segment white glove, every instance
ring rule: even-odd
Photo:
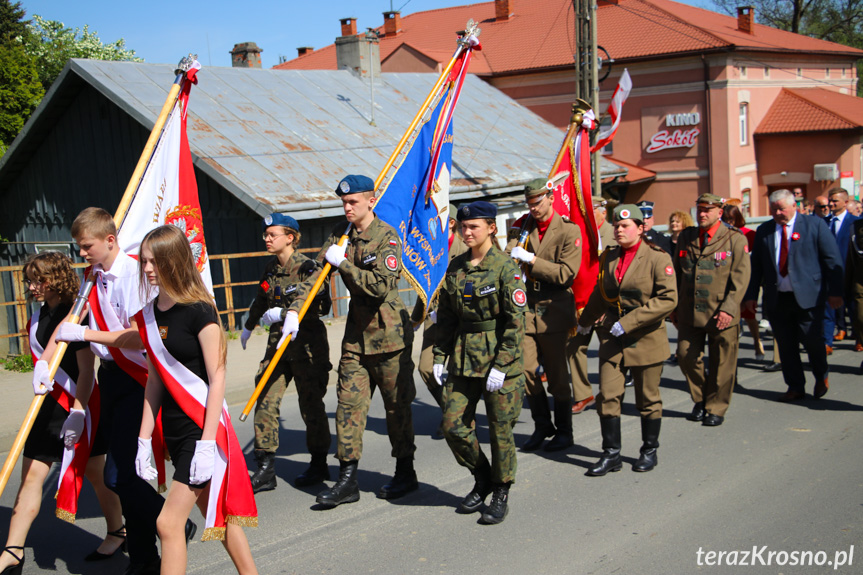
[[[135,461],[135,469],[138,476],[146,481],[150,481],[156,478],[158,474],[157,470],[151,465],[152,447],[152,439],[146,439],[138,437],[138,449]]]
[[[241,345],[243,350],[245,350],[247,345],[247,343],[250,337],[252,332],[248,329],[244,328],[241,334],[240,339]]]
[[[298,313],[294,311],[289,311],[286,315],[282,328],[282,336],[277,347],[281,347],[285,340],[289,335],[293,341],[294,340],[299,330],[299,322]]]
[[[503,386],[505,378],[505,374],[495,368],[492,368],[488,376],[486,386],[487,391],[494,392],[500,390]]]
[[[579,324],[576,329],[577,329],[577,333],[580,335],[589,335],[591,332],[591,326],[582,326]]]
[[[282,322],[282,314],[283,308],[279,307],[274,307],[267,310],[262,317],[263,323],[268,326],[278,322]]]
[[[437,319],[437,315],[436,310],[433,310],[429,312],[428,316],[431,321],[432,324],[436,324]]]
[[[84,333],[85,335],[85,326],[69,322],[65,322],[61,324],[56,340],[56,341],[75,342],[84,342],[85,340]]]
[[[439,386],[443,386],[443,380],[444,364],[433,364],[433,373],[435,381]]]
[[[212,478],[214,470],[214,465],[216,442],[215,440],[198,440],[196,445],[190,468],[190,484],[197,485],[204,483]]]
[[[611,335],[617,337],[622,336],[625,332],[620,323],[619,322],[615,322],[612,326],[611,331]]]
[[[347,244],[340,246],[338,244],[334,244],[329,247],[325,253],[325,258],[333,267],[338,268],[342,262],[346,259],[345,253],[346,253]]]
[[[44,360],[38,360],[34,367],[33,380],[32,380],[34,392],[35,395],[43,395],[52,391],[54,383],[50,378],[50,367],[48,362]]]
[[[511,250],[510,257],[525,263],[529,264],[534,260],[535,254],[526,250],[520,246],[516,246]]]
[[[85,411],[72,408],[61,429],[60,438],[64,440],[65,447],[70,450],[76,445],[82,435],[85,423]]]

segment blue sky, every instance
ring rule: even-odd
[[[469,0],[261,0],[253,1],[200,0],[127,2],[123,0],[20,0],[28,15],[37,14],[49,20],[58,20],[72,28],[88,25],[106,43],[122,38],[139,56],[152,63],[175,63],[188,52],[197,53],[203,66],[230,66],[230,49],[235,43],[253,41],[263,48],[262,58],[264,67],[271,67],[279,62],[279,55],[295,58],[297,46],[312,46],[316,49],[332,43],[340,33],[339,18],[358,17],[358,30],[383,25],[382,13],[391,9],[400,10],[403,15],[432,9],[474,3]],[[708,6],[710,0],[688,0],[688,4]]]

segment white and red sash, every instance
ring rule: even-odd
[[[74,524],[77,511],[78,502],[87,463],[89,459],[100,417],[100,396],[98,386],[94,384],[88,405],[85,408],[85,425],[80,441],[71,449],[64,447],[56,497],[56,516]],[[73,406],[76,394],[76,382],[59,366],[54,377],[55,384],[50,394],[68,413]],[[32,356],[34,364],[40,359],[44,350],[36,339],[41,309],[34,313],[27,325]]]
[[[224,400],[216,440],[217,446],[214,471],[211,481],[207,507],[205,529],[202,540],[224,540],[227,522],[244,526],[257,526],[257,511],[253,492],[243,452],[232,426],[227,405]],[[180,408],[203,430],[209,389],[204,381],[170,355],[162,341],[151,303],[135,315],[139,330],[151,363],[155,366],[163,383]]]
[[[91,289],[88,297],[89,311],[93,316],[100,331],[110,332],[127,329],[121,323],[109,301],[106,288],[97,274],[94,284],[95,289]],[[147,381],[147,360],[142,350],[125,349],[106,346],[113,359],[120,368],[145,388]],[[152,444],[156,468],[158,473],[158,489],[160,493],[166,491],[165,452],[160,413],[157,417],[152,439]],[[92,268],[86,268],[85,277],[92,273]]]

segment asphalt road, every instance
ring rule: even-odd
[[[444,441],[430,439],[440,414],[421,382],[414,408],[420,490],[392,503],[374,498],[393,471],[381,399],[374,397],[359,474],[361,501],[329,510],[318,510],[313,499],[320,488],[295,489],[291,480],[307,466],[304,441],[295,395],[285,396],[277,490],[257,496],[261,526],[247,531],[260,573],[465,573],[502,575],[511,573],[668,574],[709,573],[807,574],[863,572],[863,526],[861,520],[863,474],[861,410],[863,405],[863,384],[857,370],[863,355],[854,353],[848,341],[840,343],[831,359],[831,388],[825,398],[788,405],[774,401],[785,389],[780,374],[754,370],[749,336],[742,339],[739,381],[725,424],[712,429],[684,420],[692,406],[679,368],[667,366],[663,375],[664,416],[658,467],[650,473],[636,474],[629,468],[638,456],[640,429],[632,391],[627,393],[623,425],[624,470],[601,478],[587,478],[583,472],[600,455],[599,421],[593,409],[573,418],[577,445],[560,454],[519,454],[518,482],[512,487],[509,518],[499,526],[478,525],[478,516],[454,514],[455,505],[472,487],[472,477],[456,463]],[[53,488],[46,489],[46,500],[28,541],[26,574],[38,569],[64,573],[121,574],[128,559],[119,556],[99,564],[87,564],[80,559],[99,543],[105,529],[91,489],[86,484],[78,522],[73,526],[53,518]],[[229,557],[217,543],[194,541],[189,546],[189,573],[233,573]],[[0,525],[7,526],[19,474],[17,470],[0,503]],[[236,421],[241,405],[232,409],[241,444],[251,449],[252,426]],[[533,428],[526,408],[515,431],[520,445]],[[479,415],[480,435],[487,449],[486,420]],[[336,408],[332,387],[326,401],[331,418]],[[591,373],[596,373],[595,340],[591,349]],[[330,472],[335,477],[338,463],[331,457]],[[196,510],[192,518],[204,523]],[[714,564],[722,552],[722,565]]]

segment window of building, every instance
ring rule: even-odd
[[[765,67],[764,70],[764,78],[770,78],[770,69],[769,67]]]
[[[746,66],[740,66],[739,71],[740,69],[740,74],[741,78],[746,78],[747,76],[747,70]]]
[[[610,115],[605,115],[600,122],[600,130],[610,128],[612,124],[612,120]],[[613,139],[603,147],[601,151],[603,155],[613,155]]]
[[[798,79],[802,78],[802,68],[797,68],[796,74]]]
[[[740,133],[739,138],[740,145],[744,146],[748,145],[748,103],[741,103],[739,107],[739,129]]]
[[[825,70],[825,78],[830,78],[830,70],[831,69],[827,68]]]
[[[842,79],[845,79],[846,77],[847,69],[842,67],[841,74]]]

